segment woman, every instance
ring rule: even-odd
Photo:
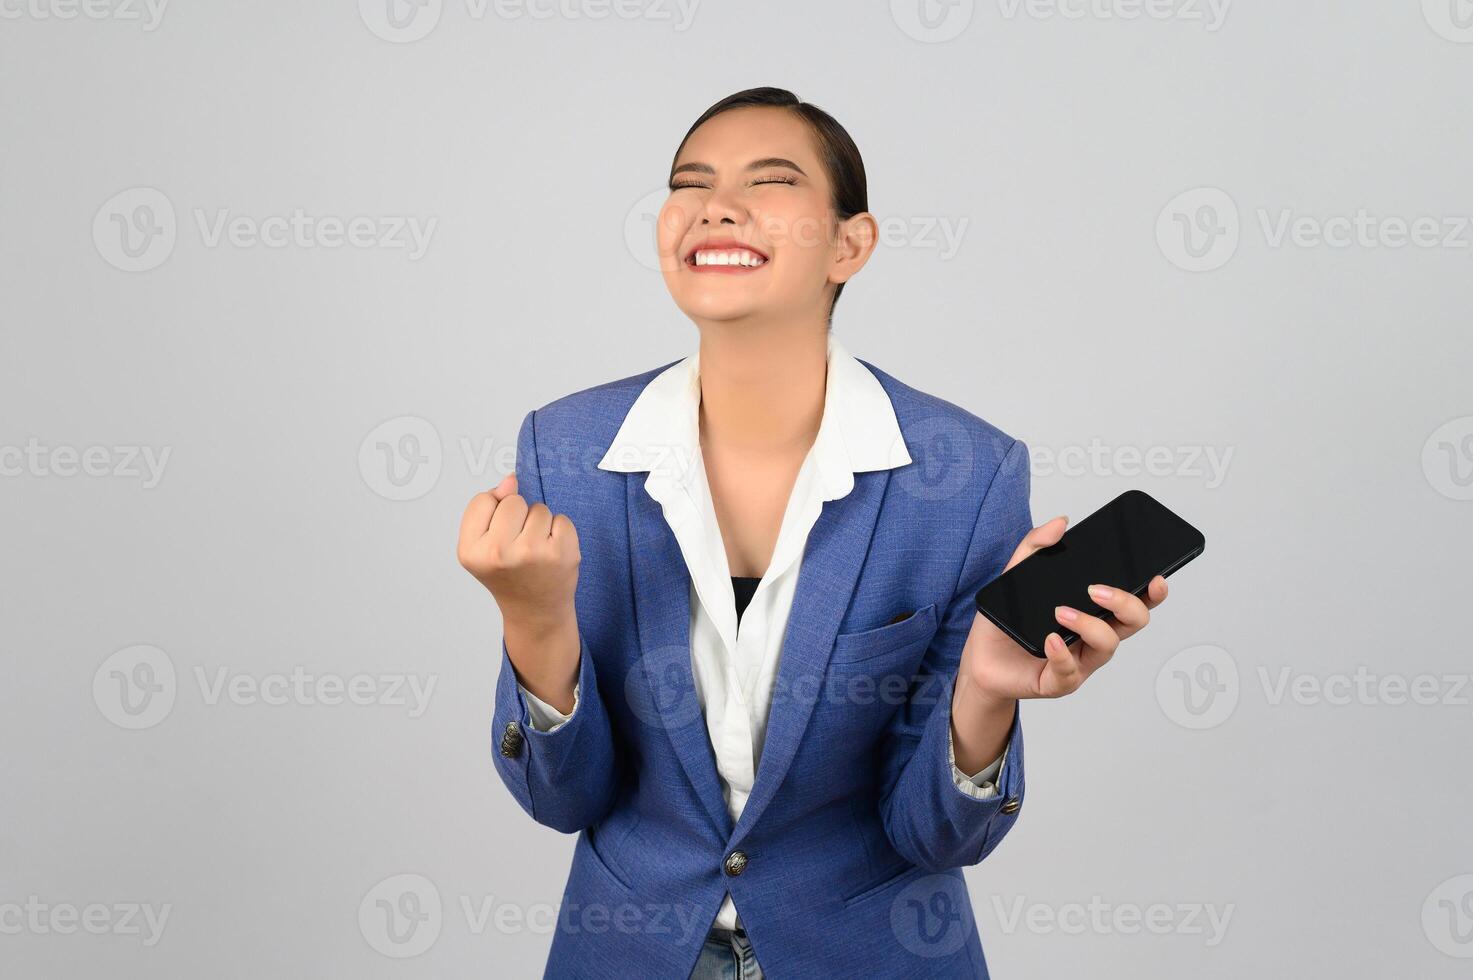
[[[1027,447],[964,409],[918,391],[851,355],[830,330],[834,303],[877,244],[861,158],[849,135],[826,113],[777,88],[733,94],[704,113],[677,148],[657,237],[664,278],[675,302],[700,330],[698,350],[681,361],[564,397],[526,415],[519,434],[516,472],[468,504],[460,532],[459,559],[492,593],[505,621],[495,712],[498,773],[533,820],[579,836],[546,972],[551,977],[987,976],[961,868],[984,860],[1016,821],[1025,790],[1018,700],[1072,693],[1166,597],[1165,579],[1153,579],[1144,600],[1104,582],[1090,594],[1113,622],[1060,606],[1057,619],[1081,635],[1069,648],[1050,634],[1044,660],[1030,655],[975,612],[974,593],[1011,565],[1062,536],[1065,517],[1031,528]]]

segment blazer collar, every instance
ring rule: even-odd
[[[824,409],[813,450],[826,501],[841,498],[853,490],[853,473],[892,469],[911,462],[891,400],[875,375],[852,355],[833,332],[827,338],[827,370]],[[660,373],[647,384],[632,405],[597,468],[617,472],[646,472],[688,487],[699,462],[700,349]]]

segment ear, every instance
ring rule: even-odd
[[[834,262],[828,274],[828,281],[834,283],[845,283],[864,266],[875,249],[878,241],[878,225],[871,212],[861,212],[839,223],[836,229]]]

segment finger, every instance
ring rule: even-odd
[[[461,521],[458,540],[462,547],[470,544],[477,540],[486,532],[496,505],[495,499],[487,492],[477,493],[468,503]]]
[[[1047,669],[1054,677],[1062,689],[1059,693],[1068,693],[1076,689],[1083,681],[1079,662],[1074,653],[1070,651],[1057,633],[1052,632],[1045,638],[1044,649],[1047,660]]]
[[[1137,596],[1120,588],[1097,584],[1088,586],[1089,597],[1097,604],[1111,613],[1113,617],[1112,625],[1118,637],[1123,639],[1135,633],[1148,624],[1150,615],[1145,603]]]
[[[1104,620],[1066,606],[1058,606],[1056,610],[1056,621],[1078,633],[1084,646],[1105,655],[1101,662],[1106,662],[1118,646],[1120,639],[1110,624]]]
[[[570,548],[574,554],[581,554],[576,529],[570,518],[563,514],[554,515],[552,523],[551,536],[558,543],[561,548]]]
[[[506,496],[497,503],[486,534],[487,538],[500,545],[510,544],[520,533],[524,525],[528,512],[528,504],[523,496],[513,493]]]
[[[538,502],[530,506],[520,534],[532,541],[538,542],[543,541],[550,536],[553,520],[552,512],[544,503]]]
[[[1148,584],[1144,601],[1147,608],[1152,609],[1159,605],[1165,600],[1168,591],[1166,578],[1158,574]]]
[[[1004,572],[1039,550],[1057,543],[1066,529],[1068,521],[1067,516],[1061,515],[1032,529],[1020,542],[1006,566]]]

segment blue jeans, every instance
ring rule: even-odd
[[[730,931],[714,928],[708,935],[692,974],[690,980],[763,980],[763,974],[744,931]]]

